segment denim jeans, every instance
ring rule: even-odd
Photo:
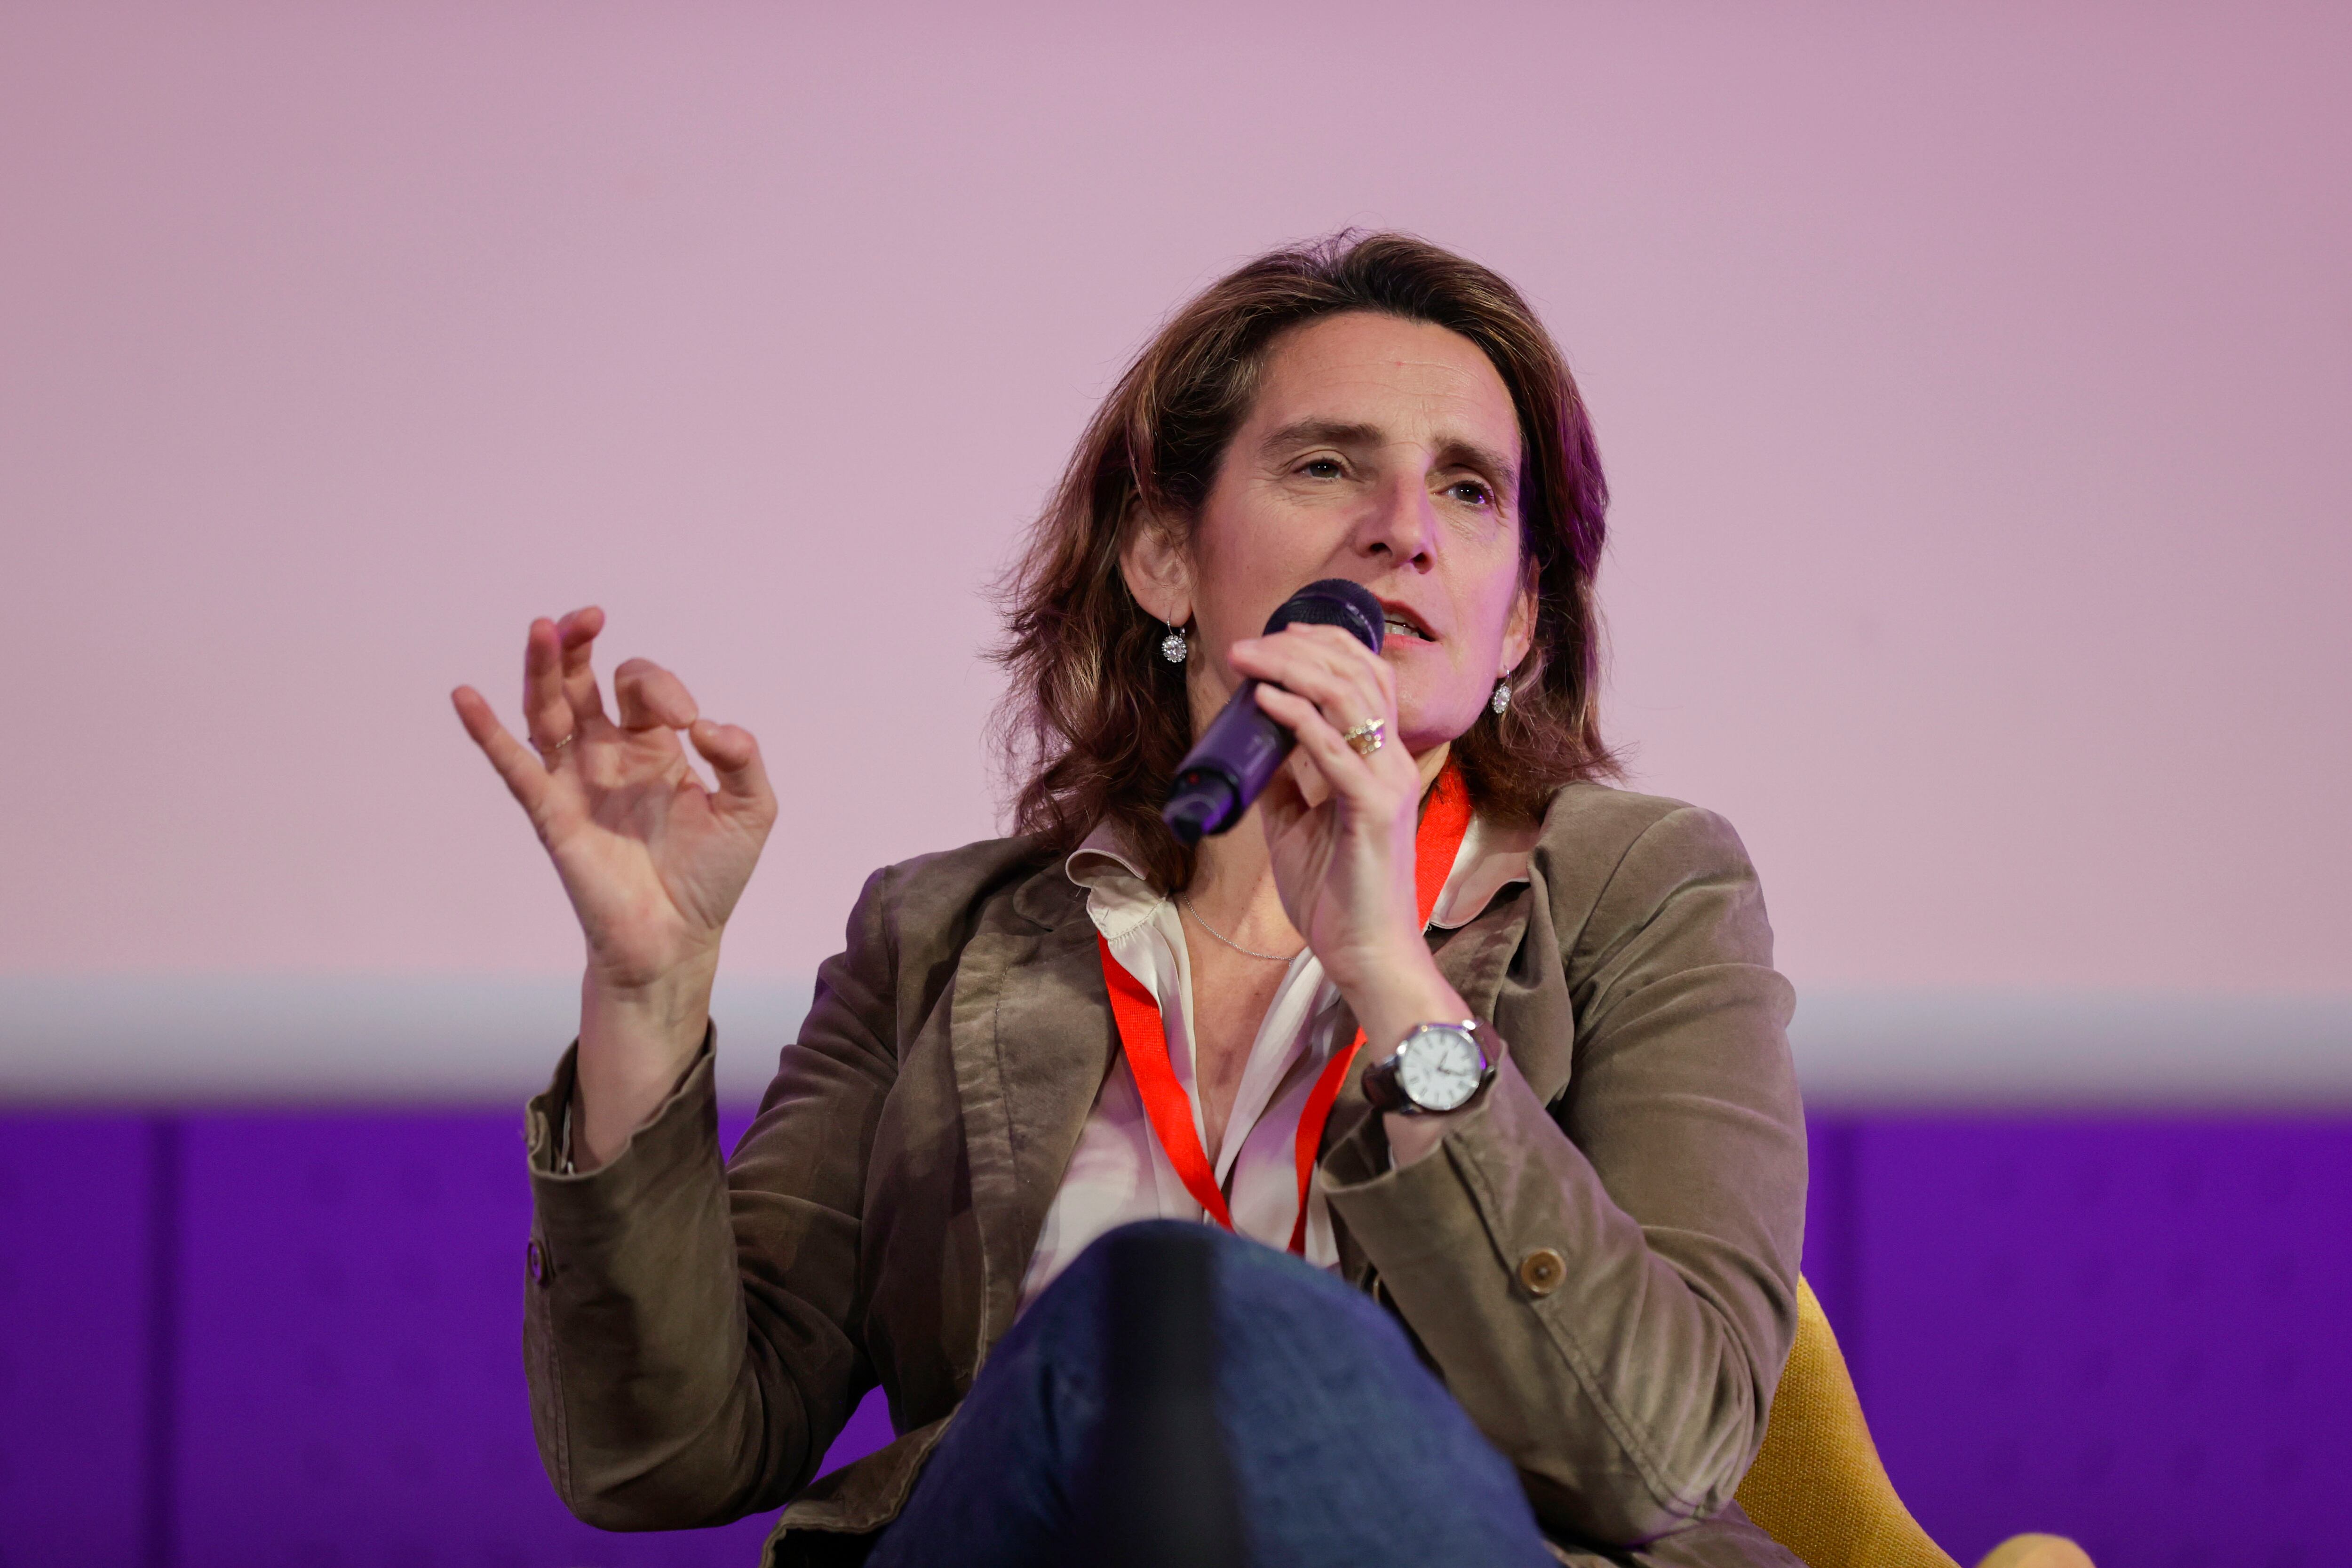
[[[1205,1254],[1203,1291],[1214,1352],[1195,1391],[1206,1444],[1162,1446],[1156,1453],[1186,1485],[1223,1489],[1255,1568],[1553,1564],[1514,1472],[1412,1350],[1398,1323],[1373,1301],[1328,1273],[1271,1248],[1203,1225],[1160,1220],[1124,1227],[1091,1245],[1027,1310],[992,1352],[896,1521],[880,1537],[868,1568],[921,1564],[1023,1565],[1085,1561],[1088,1513],[1099,1512],[1105,1453],[1121,1446],[1106,1413],[1134,1414],[1115,1372],[1135,1365],[1134,1338],[1111,1330],[1115,1246]],[[1206,1484],[1186,1460],[1222,1434],[1223,1453]]]

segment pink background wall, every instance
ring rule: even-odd
[[[789,816],[731,938],[740,973],[808,973],[872,865],[994,831],[981,727],[995,692],[981,584],[1003,560],[1094,401],[1166,308],[1254,249],[1349,222],[1419,229],[1518,279],[1563,338],[1594,406],[1614,489],[1612,723],[1645,786],[1725,810],[1761,862],[1788,969],[1805,984],[2352,991],[2352,610],[2351,122],[2340,98],[2352,14],[2331,6],[1870,7],[1188,5],[1120,22],[1075,4],[977,20],[969,7],[436,5],[110,7],[78,3],[0,11],[0,661],[8,691],[0,793],[0,971],[63,973],[559,971],[577,943],[536,845],[446,709],[459,679],[510,700],[526,619],[594,599],[612,609],[614,651],[656,656],[768,744]]]

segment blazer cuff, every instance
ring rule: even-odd
[[[566,1173],[560,1166],[561,1126],[573,1097],[577,1047],[564,1054],[546,1091],[529,1102],[526,1132],[533,1214],[526,1255],[525,1352],[535,1433],[556,1491],[580,1518],[613,1530],[716,1521],[707,1491],[721,1485],[696,1463],[670,1466],[663,1485],[686,1487],[685,1499],[637,1484],[648,1468],[646,1434],[674,1432],[679,1410],[717,1410],[731,1384],[744,1333],[723,1160],[719,1147],[712,1040],[709,1035],[671,1094],[605,1163],[590,1171]]]
[[[530,1168],[535,1185],[542,1179],[557,1183],[585,1183],[625,1163],[641,1144],[652,1145],[656,1152],[648,1157],[657,1161],[680,1139],[690,1141],[696,1125],[707,1121],[711,1143],[716,1144],[715,1026],[712,1023],[665,1100],[596,1171],[579,1173],[572,1165],[572,1115],[576,1104],[577,1040],[566,1048],[543,1091],[527,1103],[525,1133]],[[697,1103],[709,1107],[706,1114],[697,1115]]]
[[[1467,1247],[1469,1258],[1492,1253],[1486,1225],[1451,1157],[1456,1147],[1491,1137],[1496,1103],[1505,1091],[1504,1075],[1517,1076],[1507,1055],[1497,1062],[1497,1079],[1472,1108],[1459,1113],[1435,1151],[1402,1168],[1393,1165],[1382,1115],[1370,1114],[1328,1152],[1322,1163],[1327,1198],[1333,1211],[1386,1273],[1423,1256],[1457,1254]]]

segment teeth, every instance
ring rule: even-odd
[[[1388,636],[1406,636],[1427,640],[1426,634],[1411,623],[1392,616],[1386,618],[1385,623]]]

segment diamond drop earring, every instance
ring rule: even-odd
[[[1510,706],[1511,691],[1507,678],[1498,679],[1490,699],[1490,710],[1497,717],[1503,715]]]
[[[1189,657],[1189,645],[1182,630],[1171,624],[1166,636],[1159,645],[1159,650],[1164,660],[1172,665],[1183,665]]]

